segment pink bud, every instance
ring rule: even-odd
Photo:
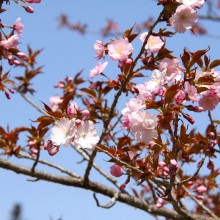
[[[23,59],[27,59],[27,55],[25,53],[19,52],[17,54],[18,57]]]
[[[173,168],[177,169],[178,167],[177,161],[175,159],[171,159],[170,162],[170,166]]]
[[[32,157],[36,157],[38,153],[38,150],[34,148],[30,149],[30,154]]]
[[[22,63],[18,60],[13,60],[13,64],[17,66],[21,64]]]
[[[59,146],[54,146],[48,150],[48,154],[51,156],[54,156],[59,150]]]
[[[58,88],[59,86],[59,84],[54,84],[54,88]]]
[[[166,163],[164,161],[160,161],[158,164],[159,167],[162,168],[166,166]]]
[[[42,1],[40,0],[24,0],[28,3],[40,3]]]
[[[77,119],[76,118],[75,123],[76,125],[80,125],[82,121],[83,120]]]
[[[112,166],[111,165],[110,172],[113,176],[118,177],[122,176],[122,168],[118,165],[116,164]]]
[[[50,140],[46,140],[48,141],[44,142],[44,150],[48,150],[53,147],[52,141]]]
[[[88,109],[86,109],[82,111],[82,115],[85,116],[90,116],[90,113]]]
[[[28,6],[22,6],[25,10],[25,11],[29,13],[33,13],[34,11],[34,9],[32,7]]]
[[[200,185],[202,186],[199,186],[196,190],[197,193],[202,194],[207,191],[207,189],[204,185]]]
[[[204,196],[200,195],[198,195],[195,197],[199,200],[204,200]]]
[[[34,141],[29,141],[28,144],[31,148],[32,147],[36,146],[36,142],[37,143],[34,139]]]
[[[195,121],[189,114],[182,113],[183,117],[188,120],[192,125],[193,123],[194,125]]]
[[[13,89],[9,88],[8,91],[9,89],[10,93],[14,94],[15,91]]]
[[[67,80],[68,83],[72,83],[73,79],[70,77],[68,77]]]
[[[213,132],[209,132],[208,135],[210,138],[215,138],[215,133]]]
[[[6,94],[7,99],[11,99],[11,97],[9,93],[5,91],[5,96]]]

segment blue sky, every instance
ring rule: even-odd
[[[74,0],[60,0],[50,1],[42,0],[42,4],[32,5],[35,10],[34,14],[25,13],[23,9],[17,6],[13,3],[4,7],[10,9],[0,17],[5,24],[12,24],[20,16],[25,27],[21,41],[20,47],[24,52],[28,43],[33,49],[39,49],[44,48],[38,60],[39,65],[44,65],[43,73],[34,81],[38,92],[32,99],[41,106],[41,101],[48,103],[49,97],[59,92],[53,88],[53,84],[68,76],[74,76],[75,73],[82,69],[85,78],[89,79],[89,70],[93,68],[96,63],[93,43],[98,39],[103,39],[96,35],[87,35],[83,36],[77,33],[64,29],[57,30],[58,25],[57,20],[60,14],[67,14],[72,22],[77,22],[88,23],[90,30],[99,30],[106,23],[106,18],[113,18],[120,26],[122,31],[133,26],[134,23],[141,23],[150,16],[156,16],[159,10],[154,0],[141,0],[137,1],[129,0],[116,0],[106,1],[96,0],[92,1],[82,0],[78,1]],[[14,203],[20,203],[23,208],[23,220],[47,220],[51,219],[56,220],[60,217],[64,220],[70,220],[75,219],[84,220],[89,219],[104,220],[110,220],[118,218],[122,220],[145,219],[153,219],[143,212],[122,204],[117,203],[112,209],[108,210],[97,208],[91,192],[75,188],[66,187],[41,181],[37,182],[29,182],[26,177],[2,170],[0,170],[1,188],[1,194],[0,207],[1,219],[9,220],[9,214]],[[8,123],[12,127],[22,125],[30,125],[30,119],[34,119],[39,116],[38,112],[26,104],[19,95],[15,94],[9,102],[1,93],[0,97],[2,106],[0,118],[1,126],[5,127]],[[168,49],[173,50],[176,56],[179,56],[185,46],[193,51],[199,49],[205,49],[210,44],[211,50],[209,54],[213,59],[219,57],[220,45],[218,39],[196,36],[186,32],[185,36],[180,34],[171,39],[167,40]],[[75,163],[81,159],[76,154],[71,154],[69,149],[63,148],[57,156],[50,158],[51,160],[76,171],[80,173],[83,169]],[[212,34],[220,35],[219,23],[206,22],[205,25]],[[114,65],[108,68],[107,73],[112,74],[115,69]],[[12,76],[19,75],[19,68],[14,71],[10,71]],[[109,200],[105,198],[100,197],[103,204]],[[137,39],[136,46],[142,45]],[[122,102],[120,104],[122,107],[126,104]],[[123,183],[123,178],[118,181]],[[45,152],[43,156],[48,157]],[[107,42],[108,38],[103,40]]]

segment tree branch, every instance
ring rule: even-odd
[[[105,196],[112,198],[118,193],[117,201],[121,202],[149,213],[155,215],[163,216],[170,219],[183,220],[193,219],[191,218],[186,218],[174,211],[167,208],[158,208],[154,205],[147,204],[138,198],[115,190],[97,182],[89,181],[85,186],[83,178],[75,179],[77,178],[68,177],[47,173],[36,169],[34,173],[32,172],[31,168],[26,167],[10,162],[5,159],[0,159],[0,167],[14,172],[18,174],[21,174],[50,182],[72,187],[76,187],[92,191],[96,193],[99,193]],[[191,214],[195,220],[211,220],[214,218],[209,218],[201,216]]]

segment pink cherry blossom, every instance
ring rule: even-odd
[[[114,60],[117,60],[123,62],[128,60],[129,56],[132,52],[133,51],[133,47],[131,43],[130,44],[127,38],[119,38],[109,43],[107,47],[109,56]]]
[[[68,118],[61,118],[61,119],[55,122],[54,125],[51,130],[51,140],[53,144],[54,145],[58,146],[62,145],[66,146],[71,143],[72,140],[74,136],[75,128],[75,120],[73,119],[69,120]]]
[[[185,5],[188,6],[200,8],[202,7],[205,1],[206,0],[176,0],[176,1]]]
[[[68,108],[67,107],[67,112],[69,117],[74,117],[76,115],[79,108],[76,102],[71,102]]]
[[[164,80],[165,82],[174,81],[180,81],[181,77],[181,72],[179,68],[180,67],[180,63],[178,59],[176,58],[173,59],[165,58],[161,60],[159,64],[159,70],[162,71],[165,69],[166,69],[166,75]]]
[[[90,77],[92,78],[98,75],[103,72],[103,70],[107,67],[108,63],[109,62],[104,62],[103,64],[100,62],[98,62],[94,68],[90,71]]]
[[[218,104],[220,100],[220,96],[218,92],[215,90],[210,90],[200,93],[203,95],[201,99],[199,100],[199,104],[203,109],[205,111],[211,111],[215,109],[215,108]]]
[[[105,57],[105,53],[106,49],[105,46],[104,46],[102,41],[98,40],[94,43],[94,48],[96,51],[96,57],[97,59],[101,59],[101,58]]]
[[[200,194],[202,194],[206,192],[207,191],[207,187],[204,186],[204,185],[200,185],[202,186],[197,187],[196,192]]]
[[[143,99],[153,101],[155,99],[155,95],[154,92],[158,92],[159,89],[158,84],[157,84],[154,82],[150,83],[152,82],[148,81],[143,84],[137,84],[136,87],[137,91],[138,89],[139,94],[140,95],[138,95],[140,99]],[[157,85],[157,87],[154,86]]]
[[[131,117],[130,113],[127,113],[123,115],[122,120],[122,128],[126,129],[130,129],[131,125]]]
[[[184,91],[183,90],[179,90],[175,96],[174,95],[174,99],[177,104],[181,104],[181,103],[185,102],[185,100],[186,96]]]
[[[94,148],[98,142],[99,141],[99,137],[97,133],[97,130],[93,122],[91,121],[82,121],[80,125],[77,126],[73,142],[73,145],[77,148],[85,148],[90,150],[94,149]]]
[[[14,29],[20,37],[21,33],[22,34],[24,27],[24,26],[21,22],[21,18],[19,17],[15,22],[13,26]]]
[[[195,102],[198,102],[199,98],[199,93],[198,95],[197,90],[195,86],[191,85],[190,84],[187,80],[184,84],[184,90],[185,94],[187,94],[189,99]]]
[[[152,36],[152,34],[148,39],[147,43],[145,47],[145,49],[151,51],[153,53],[155,53],[159,51],[164,44],[164,38],[162,41],[161,37],[156,36]],[[142,43],[144,42],[146,37],[148,34],[149,33],[145,32],[141,34],[140,39]]]
[[[122,169],[119,165],[115,164],[112,166],[111,165],[110,171],[111,175],[116,176],[114,177],[118,177],[122,176]]]
[[[145,105],[143,98],[142,100],[139,96],[131,99],[126,103],[126,107],[122,110],[122,114],[124,114],[128,112],[130,113],[138,110],[145,106],[144,103]]]
[[[18,39],[19,39],[18,35],[13,35],[7,39],[5,39],[1,41],[0,42],[0,46],[2,46],[6,49],[13,48],[18,48],[18,43],[19,45]]]
[[[157,135],[155,128],[157,125],[157,116],[149,114],[149,113],[144,110],[140,110],[140,111],[133,112],[130,116],[131,116],[130,121],[130,130],[134,135],[136,140],[139,141],[146,143],[146,144],[153,140]]]
[[[52,111],[57,111],[59,107],[59,104],[61,104],[63,100],[61,96],[59,95],[55,95],[51,97],[50,98],[49,103],[50,101],[50,106],[52,109]]]
[[[175,30],[177,32],[182,33],[189,29],[191,29],[194,24],[198,21],[198,16],[196,12],[196,10],[189,6],[181,5],[177,7],[176,11],[173,15],[169,20],[171,25]]]

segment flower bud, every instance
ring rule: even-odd
[[[122,176],[122,169],[119,165],[115,164],[116,165],[111,166],[110,171],[111,175],[112,175],[116,177],[118,177]]]
[[[28,6],[22,6],[25,10],[25,11],[29,13],[33,13],[34,11],[34,9],[32,7]]]
[[[88,109],[86,109],[82,111],[82,115],[85,116],[90,116],[90,113]]]
[[[183,117],[187,120],[192,124],[196,123],[195,122],[195,121],[190,115],[183,113],[182,112]]]
[[[206,192],[207,190],[207,189],[204,185],[200,185],[202,186],[199,186],[196,190],[197,193],[202,194]]]
[[[50,140],[46,140],[48,141],[44,142],[44,150],[48,150],[53,147],[52,141]]]
[[[59,150],[59,146],[55,146],[51,147],[48,151],[48,153],[50,156],[54,156]]]
[[[23,59],[27,59],[27,55],[26,54],[22,52],[18,52],[17,55],[18,57]]]

